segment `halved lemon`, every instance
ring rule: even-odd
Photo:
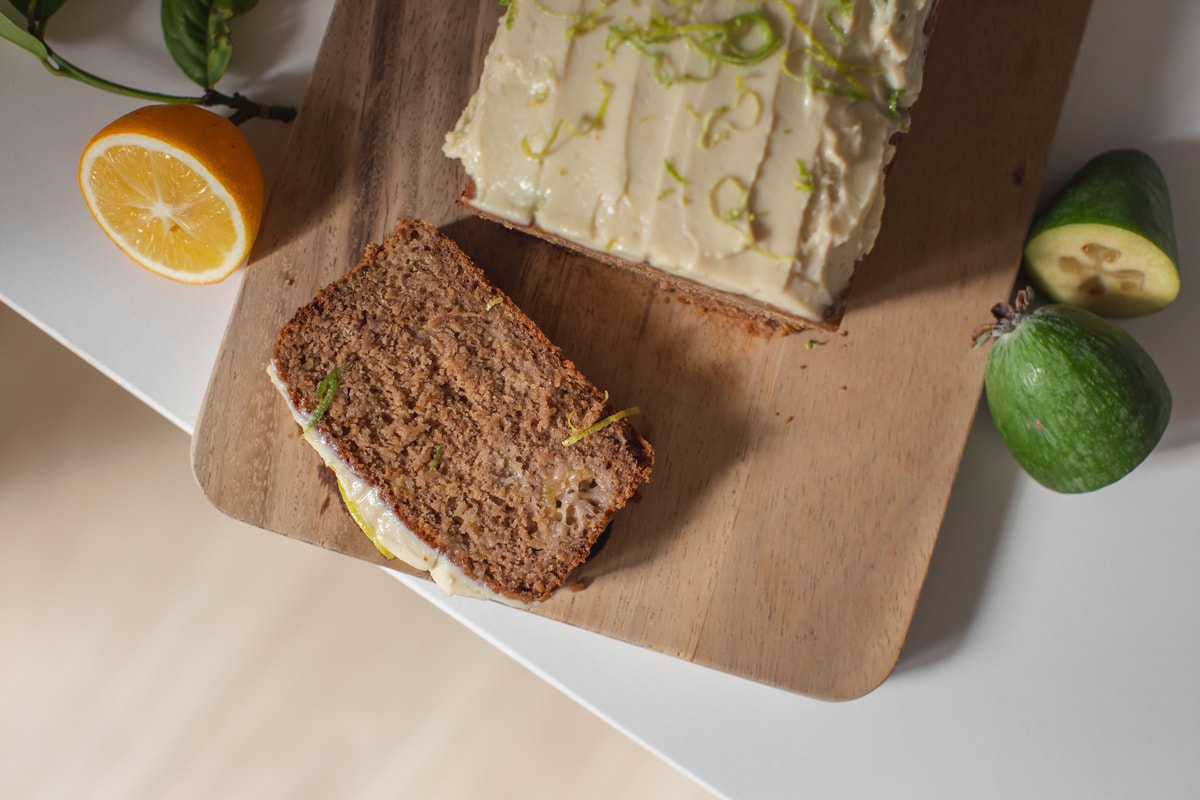
[[[79,182],[87,207],[106,234],[132,259],[151,271],[180,282],[196,284],[217,282],[227,277],[246,260],[259,229],[264,203],[264,182],[261,168],[251,145],[231,121],[204,108],[188,105],[159,105],[140,108],[112,122],[93,137],[80,156]]]

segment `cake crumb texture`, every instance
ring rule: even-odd
[[[275,366],[295,408],[310,416],[320,403],[318,384],[335,368],[339,369],[338,393],[315,427],[357,475],[377,487],[383,499],[415,534],[475,579],[500,594],[527,602],[547,598],[581,562],[615,513],[649,477],[654,451],[627,420],[618,421],[568,447],[562,443],[572,434],[614,413],[604,393],[588,382],[509,298],[505,297],[452,241],[426,222],[402,221],[387,242],[370,245],[360,264],[319,294],[283,328],[274,350]]]

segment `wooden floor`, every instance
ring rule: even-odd
[[[709,794],[374,567],[235,523],[210,507],[190,475],[187,436],[0,304],[0,601],[0,798],[571,798],[706,798]]]

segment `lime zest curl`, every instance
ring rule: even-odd
[[[829,7],[824,16],[825,22],[838,39],[844,44],[848,43],[850,33],[853,29],[854,21],[854,0],[839,0],[836,4]],[[835,21],[835,14],[840,14],[847,23],[844,28]]]
[[[434,444],[435,445],[432,457],[429,463],[429,472],[435,472],[439,470],[443,452],[445,445],[441,443]]]
[[[739,92],[738,99],[731,105],[727,104],[716,107],[702,115],[689,105],[687,109],[700,123],[700,131],[697,144],[703,149],[710,149],[728,139],[733,132],[750,130],[760,123],[763,113],[763,102],[761,96],[755,91],[746,86],[744,76],[738,75],[735,81],[735,85]],[[740,109],[748,97],[754,105],[754,112],[748,123],[741,124],[726,118]]]
[[[323,418],[331,406],[340,388],[340,375],[344,368],[340,366],[330,371],[318,384],[317,389],[319,400],[318,405],[309,419],[302,431],[301,436],[307,435],[315,426],[319,420]]]
[[[677,182],[683,185],[688,185],[690,181],[682,175],[670,159],[664,159],[664,166],[669,175]]]
[[[507,10],[504,23],[507,30],[511,30],[515,19],[516,11],[516,0],[499,0],[499,5]]]
[[[574,137],[584,136],[603,127],[606,113],[610,102],[614,85],[600,78],[596,79],[601,87],[602,97],[596,114],[584,114],[578,127],[562,118],[558,120],[544,144],[540,149],[535,150],[529,142],[529,137],[522,137],[521,142],[522,150],[527,157],[540,161],[545,159],[550,153],[563,127]]]
[[[541,11],[552,17],[568,20],[570,23],[566,31],[568,38],[573,38],[577,35],[589,32],[599,26],[608,8],[609,0],[600,0],[598,6],[587,13],[575,12],[561,12],[549,7],[541,0],[535,0],[536,7]],[[509,4],[514,0],[508,0]]]
[[[814,191],[815,185],[813,177],[810,170],[805,162],[801,159],[797,159],[796,163],[800,177],[794,181],[794,185],[797,191],[811,192]]]
[[[640,413],[640,407],[635,406],[614,413],[564,439],[562,445],[568,447],[573,445],[585,438],[606,428],[620,420]]]
[[[740,177],[728,175],[719,180],[710,188],[708,198],[710,212],[715,219],[731,228],[741,235],[750,249],[760,255],[775,260],[790,262],[796,260],[794,255],[774,252],[762,246],[754,232],[753,225],[756,215],[749,209],[750,189]],[[727,184],[732,186],[737,195],[736,202],[726,208],[722,208],[720,195]]]
[[[667,87],[678,81],[703,81],[712,78],[718,64],[748,66],[762,62],[782,46],[784,40],[767,15],[760,10],[737,14],[721,22],[701,23],[681,21],[655,11],[646,24],[609,25],[608,51],[612,54],[621,44],[628,44],[654,60],[654,73],[657,81]],[[708,64],[708,74],[701,76],[671,72],[665,52],[655,48],[681,40],[705,57]],[[743,41],[752,38],[757,40],[757,46],[744,46]]]

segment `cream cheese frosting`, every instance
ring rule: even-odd
[[[487,55],[479,88],[445,140],[444,153],[461,161],[474,184],[473,204],[485,213],[722,290],[749,297],[792,315],[818,322],[837,314],[857,261],[874,246],[882,217],[884,172],[893,157],[895,134],[906,130],[908,108],[920,93],[925,21],[936,0],[512,0]]]
[[[363,530],[366,535],[397,558],[415,569],[428,572],[432,580],[448,594],[488,600],[520,608],[528,608],[530,604],[498,593],[468,575],[444,555],[429,545],[407,526],[384,499],[378,489],[356,475],[345,460],[341,458],[315,426],[304,432],[302,437],[319,455],[336,476],[345,500],[354,510],[369,530]],[[293,417],[303,430],[310,418],[293,404],[286,386],[279,376],[273,360],[267,370],[270,379],[285,399]]]

